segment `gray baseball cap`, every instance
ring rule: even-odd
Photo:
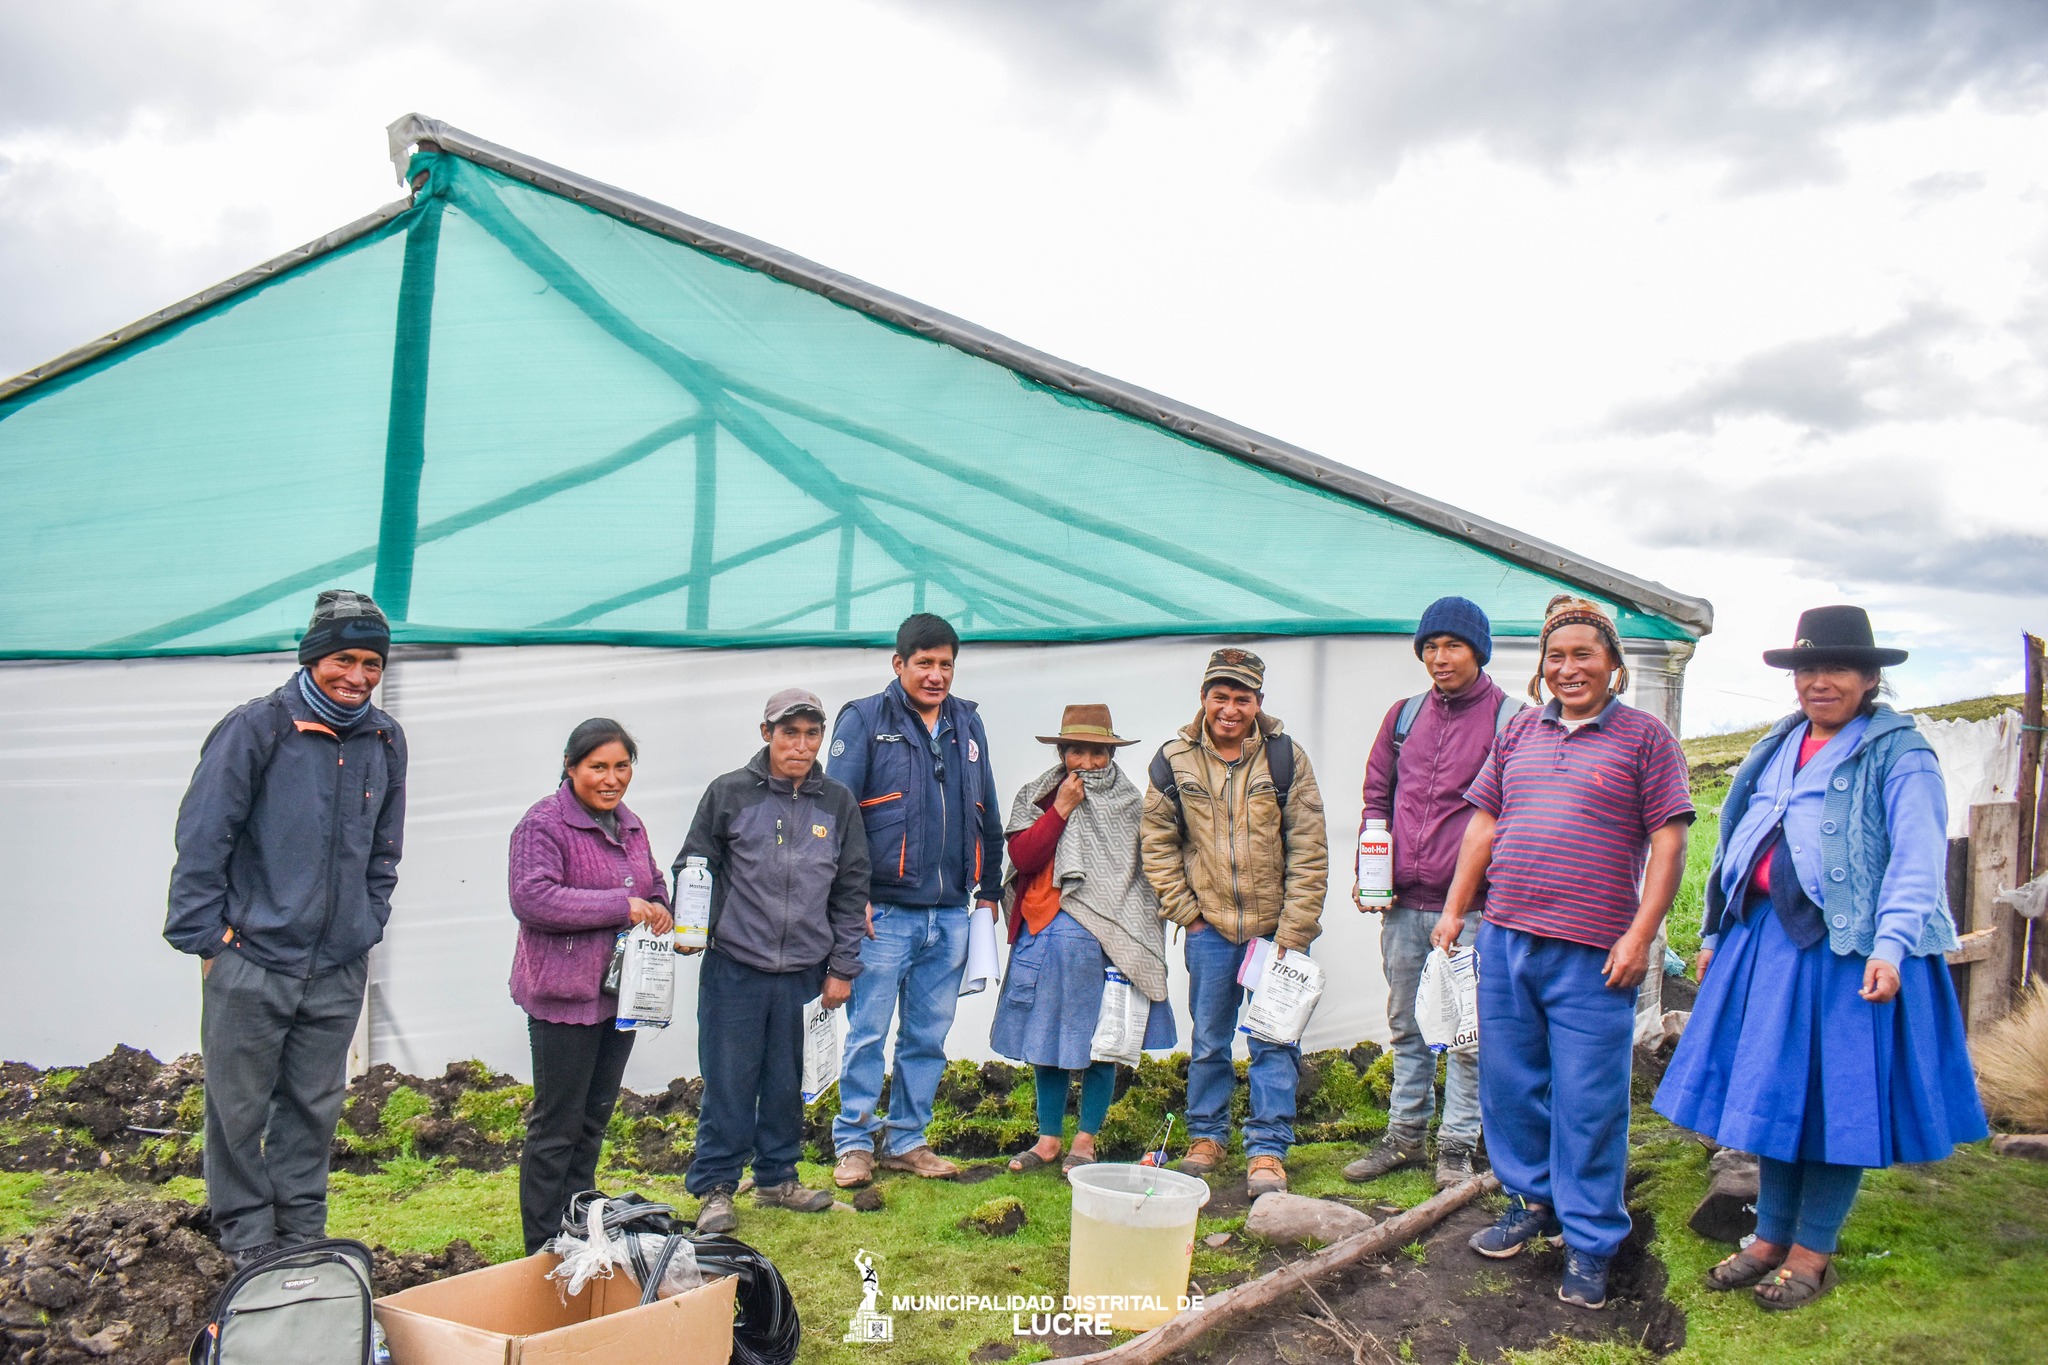
[[[796,714],[807,712],[815,713],[822,720],[827,715],[823,702],[812,692],[799,688],[788,688],[774,694],[767,702],[764,712],[764,723],[770,725]]]

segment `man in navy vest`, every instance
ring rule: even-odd
[[[835,1183],[845,1189],[869,1183],[877,1166],[941,1179],[958,1175],[958,1166],[930,1151],[925,1134],[945,1060],[945,1042],[956,1008],[968,947],[970,901],[994,908],[1002,870],[1003,814],[996,800],[985,734],[974,704],[950,695],[960,638],[944,618],[919,612],[899,627],[892,664],[897,678],[881,693],[849,703],[840,711],[829,753],[829,776],[852,790],[861,807],[871,862],[870,901],[860,974],[853,983],[840,1089],[841,1111],[834,1125]],[[898,1029],[887,1117],[877,1112],[884,1072],[884,1044],[893,1019]]]

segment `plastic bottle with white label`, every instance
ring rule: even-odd
[[[1393,837],[1384,819],[1367,819],[1359,837],[1357,853],[1357,900],[1362,908],[1386,909],[1395,904],[1393,876]]]
[[[702,856],[690,856],[676,877],[676,912],[674,918],[674,937],[677,947],[702,948],[708,944],[708,930],[710,915],[712,876]]]

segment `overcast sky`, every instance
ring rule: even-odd
[[[1718,623],[1689,672],[1685,729],[1703,733],[1783,712],[1788,687],[1755,656],[1789,639],[1802,606],[1858,601],[1913,658],[1894,678],[1910,705],[2019,687],[2019,630],[2048,627],[2048,3],[1740,0],[1330,0],[885,0],[779,3],[184,4],[0,5],[0,374],[12,374],[344,223],[397,196],[382,127],[412,109],[693,213],[1715,603]]]

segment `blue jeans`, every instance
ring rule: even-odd
[[[1490,1162],[1505,1191],[1556,1210],[1567,1244],[1580,1252],[1609,1257],[1619,1249],[1632,1226],[1625,1201],[1635,991],[1607,988],[1603,971],[1607,950],[1506,928],[1488,921],[1479,930],[1480,1093]]]
[[[945,1041],[955,1014],[968,945],[969,917],[966,908],[918,908],[873,904],[874,938],[861,942],[862,974],[853,982],[840,1088],[841,1109],[833,1129],[835,1151],[841,1154],[872,1145],[879,1156],[900,1155],[925,1144],[934,1098],[946,1062]],[[884,1046],[893,1018],[898,1030],[893,1061],[889,1110],[886,1120],[877,1111],[884,1075]]]
[[[1388,1015],[1394,1058],[1388,1127],[1420,1140],[1434,1114],[1436,1055],[1423,1040],[1416,1016],[1417,995],[1423,967],[1430,952],[1430,933],[1440,917],[1439,912],[1397,907],[1384,911],[1380,943],[1388,992]],[[1446,1053],[1446,1077],[1440,1139],[1476,1146],[1481,1127],[1476,1053]],[[1457,943],[1470,947],[1481,917],[1468,915]]]
[[[1240,1007],[1248,995],[1235,979],[1248,945],[1232,943],[1212,926],[1187,935],[1183,949],[1189,977],[1192,1039],[1187,1091],[1187,1122],[1190,1139],[1208,1138],[1228,1146],[1230,1102],[1236,1079],[1231,1056]],[[1244,1130],[1246,1156],[1285,1156],[1292,1143],[1300,1053],[1298,1046],[1281,1046],[1250,1037],[1250,1114]]]

